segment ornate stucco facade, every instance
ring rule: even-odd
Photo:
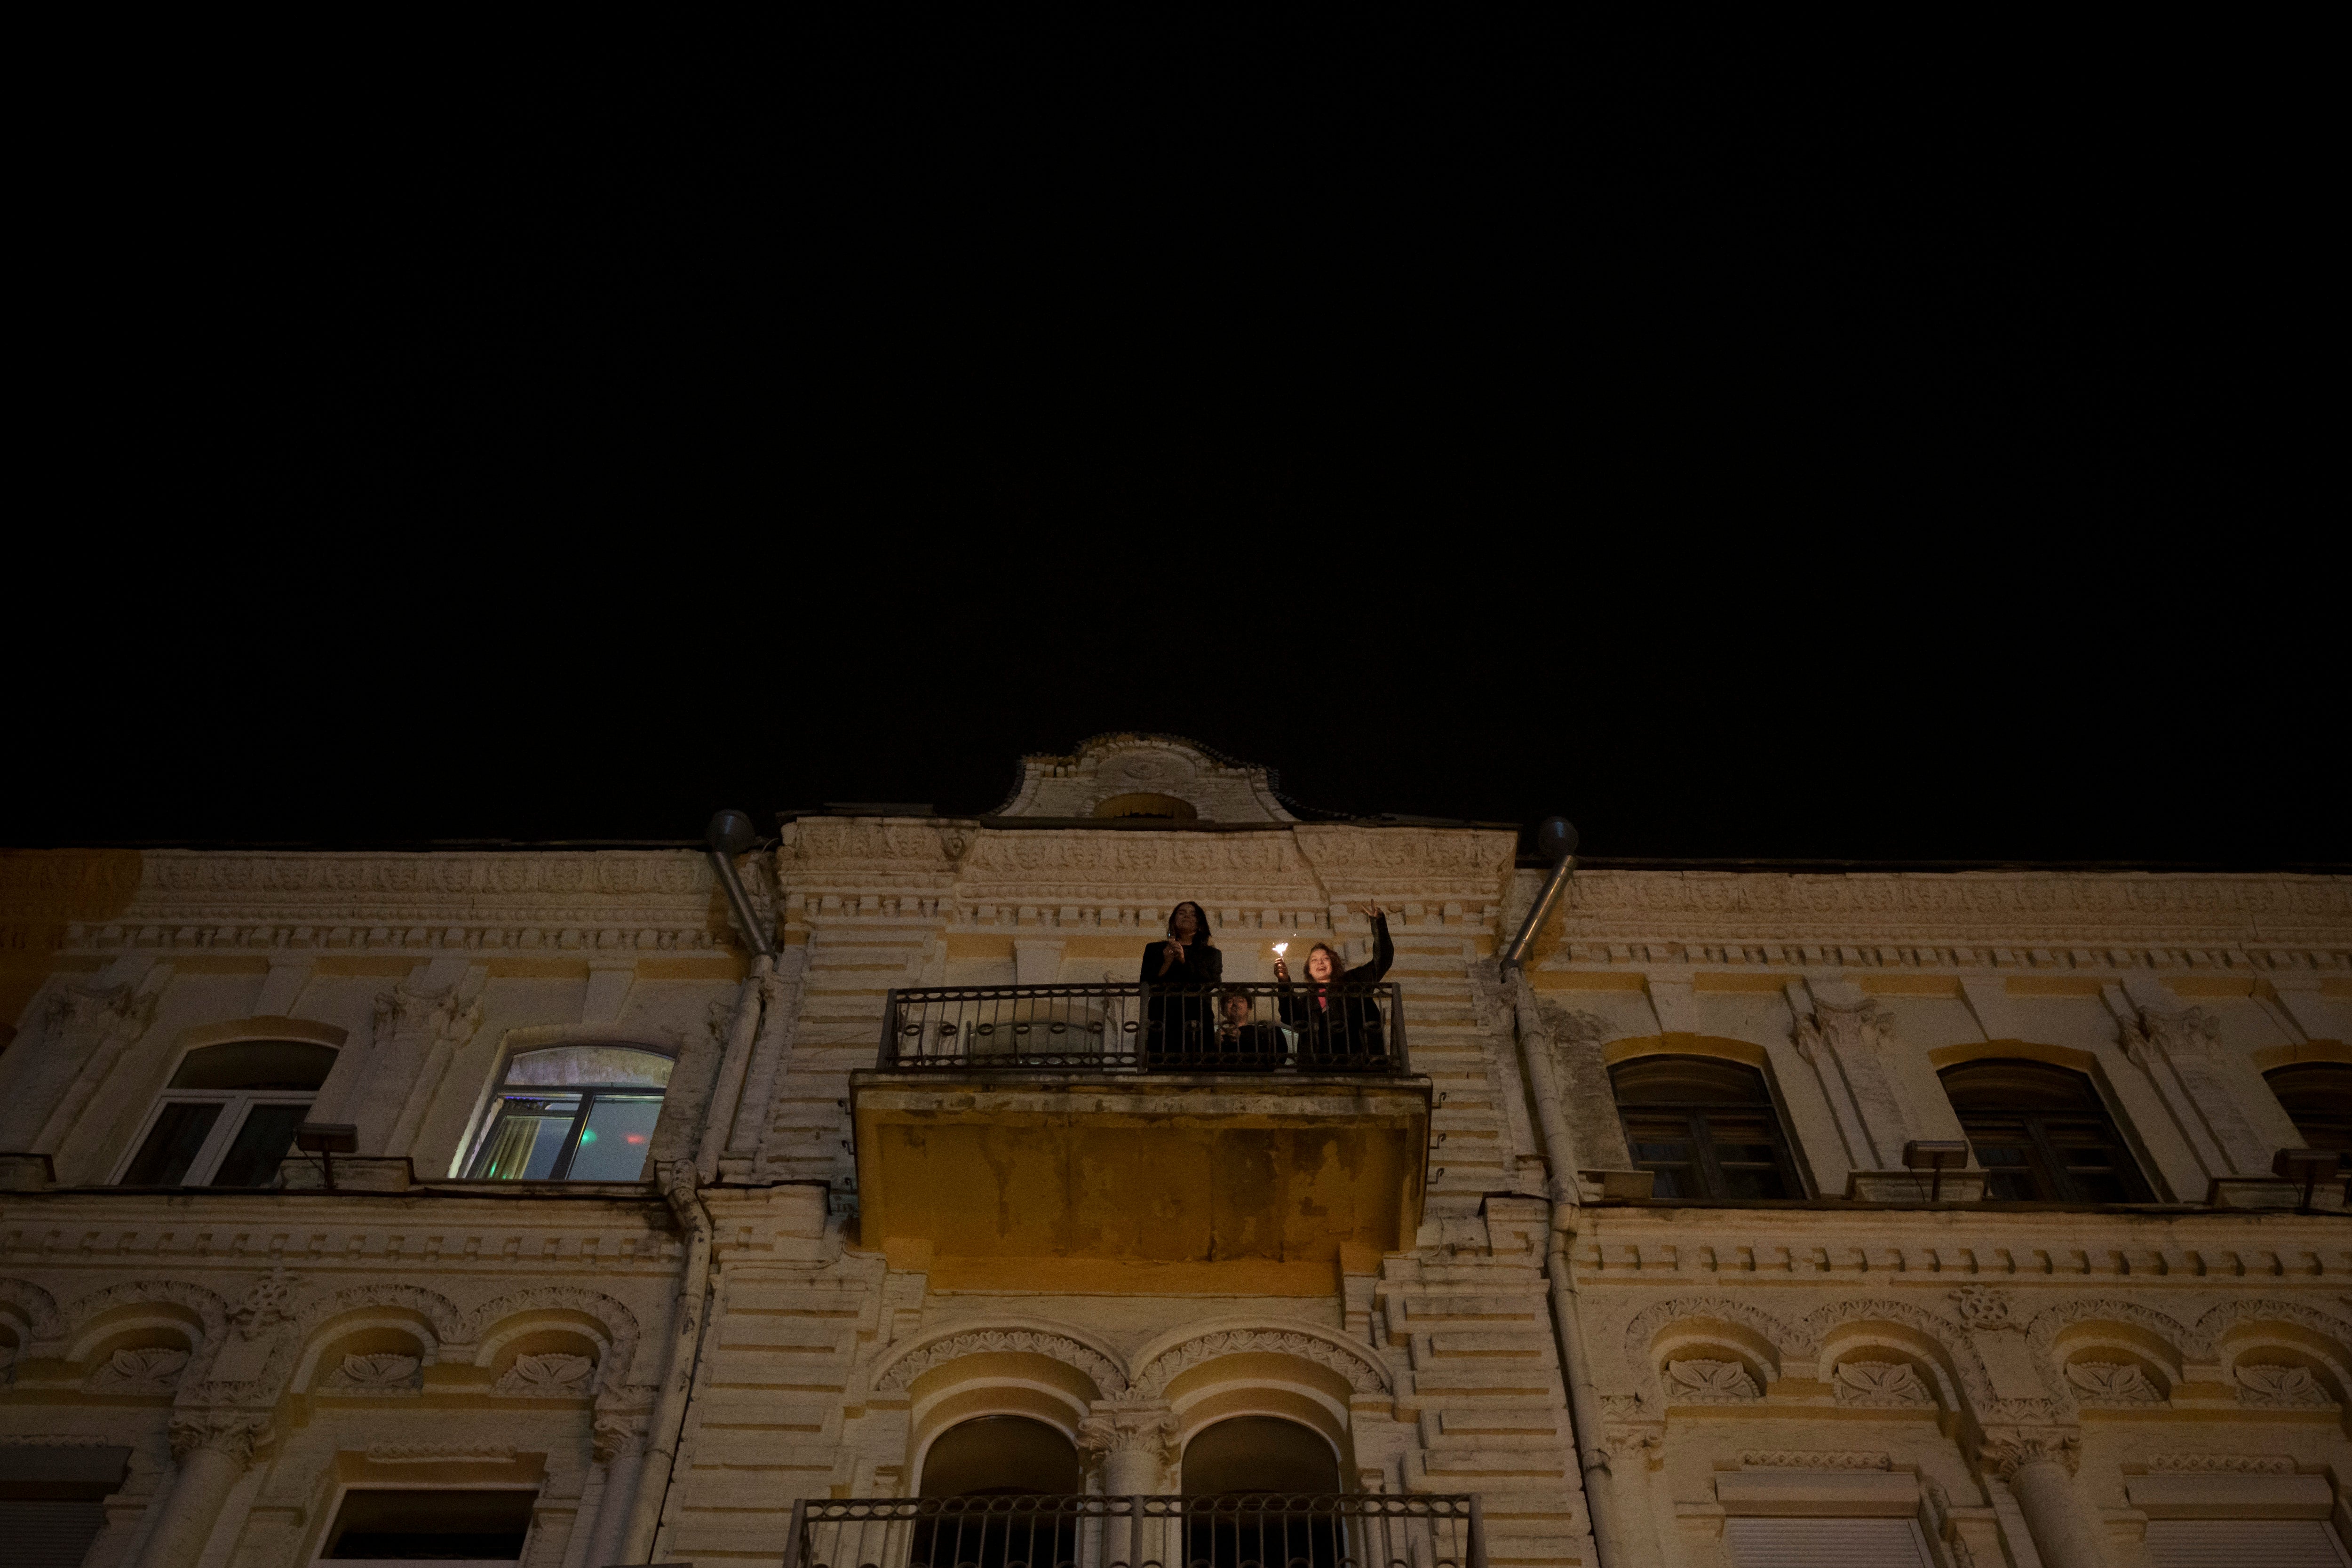
[[[987,818],[809,815],[736,864],[777,955],[752,958],[708,857],[692,849],[414,853],[28,852],[0,859],[0,961],[15,1031],[0,1060],[0,1454],[124,1452],[88,1563],[287,1568],[314,1561],[352,1489],[494,1488],[531,1493],[527,1563],[780,1562],[797,1500],[907,1494],[940,1433],[982,1415],[1019,1415],[1067,1434],[1099,1492],[1175,1492],[1196,1434],[1241,1412],[1281,1418],[1328,1443],[1349,1490],[1477,1494],[1486,1561],[1628,1568],[1759,1561],[1776,1521],[1897,1521],[1938,1567],[2137,1565],[2175,1520],[2227,1529],[2315,1520],[2345,1535],[2352,1478],[2352,1236],[2338,1182],[2304,1197],[2270,1176],[2274,1152],[2306,1142],[2264,1074],[2293,1064],[2352,1063],[2352,879],[2291,875],[1578,870],[1519,968],[1496,963],[1547,875],[1516,861],[1509,828],[1298,820],[1261,773],[1159,738],[1109,737],[1066,759],[1031,759],[1006,809]],[[1180,899],[1207,910],[1231,980],[1265,982],[1276,940],[1369,951],[1362,901],[1389,910],[1412,1069],[1383,1084],[976,1078],[911,1086],[875,1068],[893,990],[1125,982]],[[356,1128],[353,1153],[289,1156],[251,1187],[124,1184],[190,1052],[250,1039],[331,1050],[305,1119]],[[1905,1167],[1906,1146],[1970,1138],[1940,1075],[1989,1060],[2047,1064],[2092,1085],[2142,1184],[2126,1202],[1998,1202],[1979,1160],[1931,1178]],[[478,1173],[500,1088],[520,1056],[564,1047],[626,1048],[672,1061],[641,1180],[488,1179]],[[1611,1069],[1665,1057],[1735,1064],[1769,1089],[1792,1195],[1659,1197],[1619,1109]],[[1143,1181],[1271,1127],[1297,1155],[1219,1221],[1278,1243],[1194,1247],[1171,1180],[1165,1225],[1021,1237],[1023,1184]],[[991,1174],[934,1192],[861,1121],[872,1108],[980,1129]],[[1403,1180],[1314,1165],[1363,1116],[1411,1155]],[[914,1196],[902,1235],[867,1224],[862,1187],[889,1182]],[[1140,1163],[1130,1171],[1084,1151],[1097,1123]],[[1302,1240],[1298,1222],[1346,1202],[1358,1218]],[[1045,1131],[988,1144],[991,1116]]]

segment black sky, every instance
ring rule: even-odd
[[[1566,810],[1594,855],[2294,864],[2352,859],[2343,807],[2340,500],[2305,477],[2338,440],[2276,368],[2314,337],[2321,215],[2239,153],[2244,124],[2160,73],[2032,76],[1886,41],[1768,61],[1728,41],[1444,33],[1391,15],[1346,37],[1169,16],[1098,30],[940,36],[914,22],[744,45],[723,65],[614,45],[593,57],[270,84],[191,106],[139,161],[129,202],[46,241],[62,321],[26,437],[53,478],[16,553],[11,843],[688,837],[712,808],[883,798],[990,809],[1020,755],[1114,728],[1171,731],[1279,769],[1287,791],[1323,808],[1527,822]]]

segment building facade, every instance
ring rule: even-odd
[[[2352,1532],[2352,1240],[2340,1177],[2281,1180],[2279,1151],[2344,1149],[2352,1131],[2352,879],[2294,875],[1575,868],[1516,963],[1499,961],[1551,881],[1504,826],[1299,819],[1263,773],[1168,737],[1117,735],[1035,759],[998,814],[963,819],[885,806],[799,816],[734,861],[754,931],[740,928],[714,858],[697,850],[24,852],[1,860],[0,1513],[28,1561],[184,1568],[287,1568],[419,1552],[557,1568],[625,1563],[1043,1561],[1119,1562],[1250,1558],[1216,1531],[1266,1526],[1142,1499],[1343,1492],[1348,1507],[1277,1521],[1289,1560],[1444,1564],[1929,1563],[1940,1568],[2333,1562]],[[1315,1016],[1274,985],[1275,943],[1370,960],[1377,905],[1395,951],[1350,1047],[1318,1055]],[[1181,900],[1205,912],[1224,967],[1214,994],[1151,994],[1137,978]],[[1026,1513],[924,1513],[889,1500],[1027,1497]],[[1216,1054],[1228,994],[1257,1056]]]

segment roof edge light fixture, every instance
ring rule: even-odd
[[[2273,1167],[2274,1175],[2284,1181],[2301,1184],[2304,1190],[2297,1212],[2310,1214],[2317,1184],[2334,1178],[2338,1173],[2341,1156],[2334,1151],[2302,1148],[2285,1148],[2275,1152]]]
[[[1580,842],[1577,829],[1565,817],[1556,816],[1546,819],[1537,832],[1537,847],[1554,865],[1517,932],[1501,957],[1500,967],[1507,971],[1520,964],[1534,938],[1557,904],[1575,867],[1575,851]]]
[[[761,926],[734,864],[735,858],[751,849],[758,840],[750,816],[735,809],[722,809],[713,815],[705,833],[710,858],[729,898],[736,921],[756,955],[772,960],[775,956],[772,942]]]

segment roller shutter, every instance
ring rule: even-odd
[[[1881,1518],[1735,1518],[1727,1521],[1726,1533],[1735,1568],[1935,1568],[1915,1520]]]
[[[102,1502],[92,1500],[47,1500],[0,1499],[0,1541],[5,1541],[5,1560],[17,1568],[78,1568],[105,1521]]]
[[[2158,1520],[2149,1521],[2144,1544],[2149,1568],[2242,1568],[2256,1563],[2263,1568],[2352,1568],[2352,1557],[2347,1557],[2328,1523],[2318,1520]]]

